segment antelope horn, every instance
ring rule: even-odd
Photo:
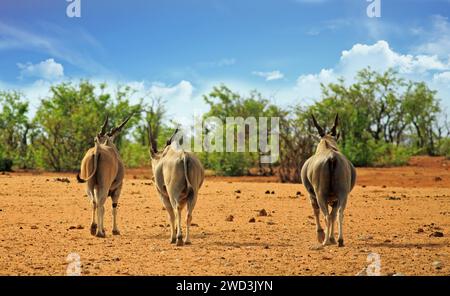
[[[176,134],[177,134],[179,130],[178,126],[170,138],[166,143],[166,147],[167,146],[171,145],[173,139]]]
[[[106,115],[106,118],[101,130],[100,134],[103,136],[105,134],[107,125],[109,120],[109,115]]]
[[[319,134],[322,138],[325,134],[325,133],[322,127],[317,123],[316,119],[313,114],[311,114],[313,121],[314,124],[319,133]]]
[[[122,129],[133,115],[134,115],[134,112],[130,114],[119,126],[112,129],[108,134],[110,136],[111,136],[116,133],[120,132]]]
[[[331,134],[334,136],[336,136],[336,129],[338,125],[339,121],[339,116],[340,115],[336,114],[334,125],[331,130]]]
[[[150,151],[152,155],[156,154],[157,152],[157,146],[156,142],[153,138],[153,136],[151,126],[149,122],[148,127],[148,133],[149,139]]]

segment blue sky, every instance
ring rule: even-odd
[[[161,95],[168,103],[169,115],[182,122],[186,120],[186,115],[206,110],[201,95],[210,91],[213,85],[224,83],[243,95],[256,88],[275,103],[286,106],[300,102],[307,104],[320,95],[319,82],[331,82],[342,76],[350,82],[357,70],[368,65],[381,71],[394,66],[405,78],[427,81],[446,105],[450,107],[450,0],[381,0],[381,18],[369,18],[365,12],[369,2],[362,0],[154,0],[81,0],[81,18],[68,18],[65,10],[69,3],[64,0],[1,0],[0,5],[0,89],[20,89],[32,101],[32,108],[36,107],[40,98],[46,96],[50,83],[87,78],[96,83],[107,82],[112,88],[119,84],[129,84],[141,94]]]

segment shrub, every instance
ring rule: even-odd
[[[120,153],[121,157],[123,161],[127,167],[141,167],[150,163],[149,148],[138,143],[125,142],[122,146]]]
[[[8,171],[8,172],[12,171],[13,161],[11,159],[7,158],[0,158],[0,171]]]
[[[445,157],[450,159],[450,138],[445,138],[441,140],[439,144],[439,155],[445,156]]]
[[[369,137],[365,140],[355,140],[351,138],[346,141],[344,146],[342,147],[342,151],[349,159],[355,166],[369,166],[375,162],[376,156],[375,150],[376,148],[376,144],[374,140]]]
[[[240,153],[236,152],[232,153],[214,153],[202,152],[199,156],[206,169],[210,169],[214,171],[217,175],[226,176],[242,176],[248,173],[249,169],[252,165],[252,161],[250,157],[245,153]]]
[[[396,145],[391,143],[381,142],[376,143],[372,138],[366,141],[348,141],[342,150],[343,152],[355,166],[399,166],[407,164],[411,156],[415,154],[415,151],[411,148]]]
[[[379,145],[375,152],[376,156],[374,163],[375,166],[399,166],[407,164],[410,158],[414,153],[412,149],[401,146],[397,146],[389,143],[384,143]]]

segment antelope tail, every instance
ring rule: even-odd
[[[329,196],[331,197],[335,197],[336,193],[334,191],[333,178],[334,180],[334,174],[336,166],[336,159],[334,156],[330,156],[328,159],[329,171]]]
[[[86,181],[80,178],[80,173],[78,172],[76,177],[79,184],[80,183],[85,183]]]
[[[94,157],[93,157],[88,161],[93,161],[93,169],[89,176],[86,178],[82,178],[80,177],[80,173],[77,174],[77,181],[80,183],[84,183],[94,177],[96,173],[98,160],[100,156],[100,155],[98,152],[98,147],[96,142],[95,144],[95,148]]]
[[[189,161],[185,153],[183,159],[184,168],[184,172],[187,185],[188,198],[192,197],[193,193],[193,189],[192,185],[189,180],[188,175],[188,165],[189,165],[188,161]]]

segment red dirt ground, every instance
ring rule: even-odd
[[[89,234],[90,208],[85,192],[85,185],[76,183],[74,174],[23,172],[0,175],[0,275],[65,275],[68,265],[67,256],[74,252],[80,255],[82,275],[339,275],[355,275],[368,265],[367,258],[370,253],[379,253],[381,274],[386,275],[397,273],[408,275],[450,275],[450,182],[449,161],[442,158],[417,157],[413,159],[409,166],[397,168],[359,168],[357,185],[349,197],[344,224],[345,247],[330,246],[317,250],[312,209],[301,184],[275,184],[276,178],[258,177],[225,178],[221,177],[208,177],[200,192],[193,220],[192,245],[179,247],[169,244],[169,229],[166,215],[151,183],[149,169],[128,170],[119,204],[119,226],[123,235],[111,236],[111,202],[107,202],[105,218],[107,237],[101,240]],[[56,177],[67,177],[71,183],[55,181]],[[265,209],[269,216],[257,216],[260,209]],[[229,215],[235,216],[232,222],[225,221]],[[443,237],[431,236],[437,232],[443,232]],[[249,223],[250,218],[255,218],[255,223]],[[268,190],[275,194],[264,194]]]

